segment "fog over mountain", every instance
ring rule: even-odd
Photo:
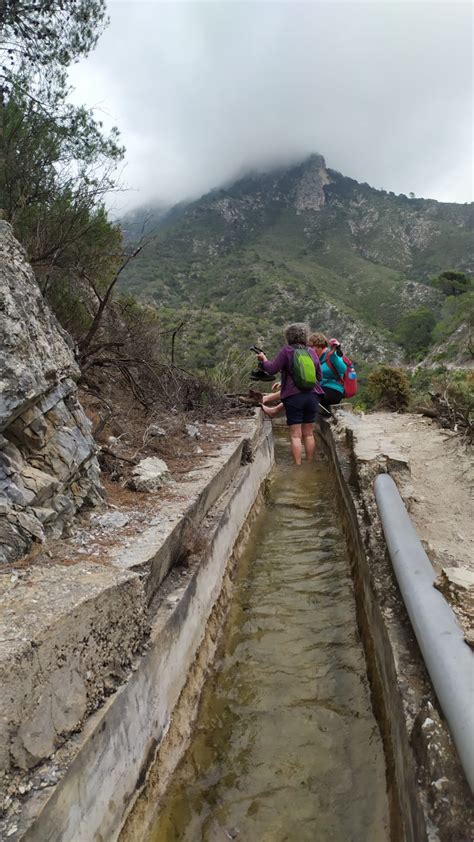
[[[111,201],[117,212],[158,199],[171,203],[200,195],[215,186],[228,182],[247,170],[296,161],[315,151],[324,154],[329,166],[375,187],[448,201],[472,200],[472,153],[471,4],[454,2],[280,2],[128,2],[109,2],[110,26],[101,38],[94,54],[71,71],[75,100],[97,107],[107,125],[118,125],[128,152],[122,180],[131,191]]]

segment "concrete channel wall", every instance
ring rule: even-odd
[[[395,482],[385,473],[375,478],[374,487],[375,495],[391,561],[404,602],[426,666],[440,705],[450,730],[470,788],[474,794],[474,653],[464,638],[464,633],[453,611],[442,594],[435,588],[436,576],[433,567],[412,524]]]
[[[244,543],[261,495],[262,486],[273,464],[271,425],[260,417],[251,424],[252,435],[235,446],[184,516],[164,528],[152,526],[134,545],[116,559],[116,568],[139,581],[151,629],[145,650],[136,656],[131,674],[66,744],[71,756],[59,782],[26,798],[15,826],[4,838],[39,842],[135,842],[153,818],[152,813],[186,747],[207,666],[212,660],[231,591],[230,571]],[[392,842],[466,842],[470,839],[469,796],[447,730],[439,715],[435,699],[394,582],[372,492],[373,474],[389,468],[379,463],[373,470],[357,463],[349,439],[344,445],[326,424],[321,432],[334,468],[352,566],[359,626],[366,651],[374,710],[381,729],[386,755]],[[175,566],[180,554],[180,544],[190,521],[204,541],[200,556],[186,570]],[[146,785],[149,798],[139,798]]]
[[[374,710],[382,735],[385,751],[390,812],[390,842],[468,842],[471,838],[471,815],[469,795],[446,725],[437,714],[435,698],[394,581],[372,491],[373,473],[397,468],[381,460],[375,467],[358,464],[350,447],[341,447],[328,424],[323,426],[322,435],[334,471],[342,518],[350,555],[359,627],[366,654]],[[161,763],[157,763],[147,784],[146,796],[139,801],[120,836],[120,842],[134,842],[152,824],[157,804],[166,790],[170,775],[166,755]],[[182,730],[189,718],[190,699],[185,699],[183,714],[177,713],[176,732]],[[176,752],[174,735],[171,742]],[[191,677],[190,692],[194,689]]]
[[[474,837],[474,816],[470,791],[446,723],[442,716],[396,582],[381,525],[373,489],[374,478],[381,473],[391,473],[395,479],[403,467],[394,459],[379,454],[373,462],[358,457],[351,429],[344,426],[344,417],[340,415],[336,429],[323,422],[322,437],[333,465],[354,580],[358,623],[366,654],[374,710],[383,738],[387,770],[387,782],[391,817],[391,839],[395,842],[468,842]]]
[[[110,842],[117,838],[126,816],[133,804],[172,720],[173,712],[204,639],[209,618],[218,600],[224,578],[239,536],[254,508],[265,479],[273,465],[273,444],[270,425],[259,417],[251,426],[254,435],[249,439],[242,439],[193,504],[184,521],[198,533],[202,544],[200,556],[186,569],[174,568],[160,589],[158,585],[180,556],[180,541],[183,535],[181,521],[165,536],[156,534],[157,545],[146,535],[147,559],[143,542],[138,541],[138,557],[134,566],[133,552],[128,551],[127,564],[119,563],[119,567],[132,569],[135,577],[144,572],[151,631],[144,653],[136,658],[129,678],[85,723],[80,732],[67,743],[71,759],[60,781],[55,786],[26,798],[15,824],[5,829],[8,839],[49,842]]]

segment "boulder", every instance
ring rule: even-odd
[[[157,437],[162,438],[166,437],[167,433],[166,432],[163,428],[158,425],[154,424],[153,424],[149,426],[148,431],[148,435],[151,437]]]
[[[197,439],[201,437],[201,434],[199,428],[196,424],[186,424],[186,427],[185,427],[187,435],[191,438],[193,438]]]
[[[93,518],[93,523],[97,523],[102,529],[107,531],[119,528],[122,528],[128,524],[130,517],[124,512],[115,511],[113,512],[108,512]]]
[[[132,471],[132,478],[130,482],[131,486],[137,491],[153,492],[159,489],[170,481],[170,475],[167,463],[157,457],[147,457],[139,462],[137,466]]]

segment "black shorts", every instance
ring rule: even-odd
[[[334,389],[329,387],[323,387],[324,393],[320,398],[320,402],[323,407],[327,409],[331,406],[336,405],[340,403],[344,396],[343,391]]]
[[[319,404],[319,396],[314,392],[301,392],[283,399],[287,421],[287,425],[291,425],[313,423],[317,416]]]

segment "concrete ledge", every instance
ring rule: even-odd
[[[110,560],[112,564],[120,569],[134,570],[145,576],[147,599],[151,601],[161,583],[182,553],[183,540],[189,532],[198,528],[203,518],[233,480],[242,462],[251,459],[260,439],[263,419],[259,414],[256,418],[239,424],[239,435],[222,448],[222,452],[209,463],[193,473],[193,478],[185,483],[175,483],[173,487],[173,500],[163,500],[159,513],[150,526],[134,538],[133,545],[122,549],[111,555]],[[184,503],[180,504],[179,497],[181,492]]]
[[[149,526],[124,546],[111,547],[106,564],[89,563],[83,556],[80,564],[67,563],[27,568],[3,577],[0,583],[0,639],[2,643],[0,658],[0,679],[3,690],[0,701],[0,770],[3,774],[0,785],[8,804],[15,794],[29,788],[31,780],[19,770],[31,770],[49,758],[85,720],[127,677],[133,657],[146,642],[149,634],[148,605],[171,567],[183,557],[198,534],[203,518],[238,473],[241,463],[252,457],[252,449],[259,446],[263,419],[259,416],[229,423],[228,441],[185,481],[174,483],[166,498],[158,497],[156,511]]]
[[[193,515],[200,518],[199,524],[207,545],[201,560],[188,571],[181,570],[171,592],[168,588],[156,593],[155,583],[149,591],[149,597],[155,593],[148,651],[135,663],[128,681],[86,722],[80,735],[67,746],[73,755],[60,782],[25,800],[9,838],[55,842],[85,842],[115,839],[169,725],[172,713],[205,635],[207,623],[220,592],[226,569],[236,541],[257,497],[261,485],[272,465],[273,455],[270,425],[259,419],[253,426],[252,452],[241,442],[233,451],[229,468],[218,470],[215,487],[208,486],[191,505]],[[179,549],[179,533],[174,526],[163,543],[164,563],[156,546],[150,568],[154,583],[158,582],[163,571]],[[120,574],[137,578],[133,571]],[[154,564],[160,572],[155,577]],[[165,544],[171,540],[172,550]]]
[[[3,643],[0,658],[1,685],[0,712],[1,768],[5,771],[12,765],[27,771],[52,754],[70,733],[78,728],[88,714],[96,708],[110,690],[110,681],[121,681],[148,631],[143,586],[137,574],[85,564],[68,568],[53,566],[32,571],[23,579],[7,576],[1,584],[0,611],[0,637]]]

